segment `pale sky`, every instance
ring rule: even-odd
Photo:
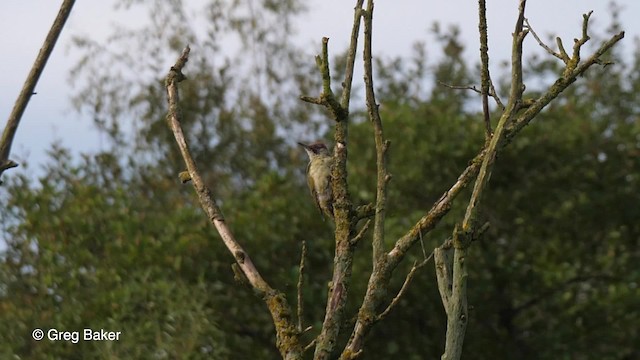
[[[86,35],[102,40],[110,33],[111,24],[127,24],[144,18],[144,12],[130,13],[113,10],[113,1],[80,1],[76,2],[69,20],[36,88],[38,94],[32,98],[22,119],[12,150],[12,158],[19,161],[26,159],[31,165],[31,174],[35,165],[45,160],[45,152],[51,142],[57,140],[76,151],[100,150],[101,139],[93,129],[90,119],[83,119],[71,109],[68,71],[77,60],[68,52],[72,35]],[[407,55],[416,40],[428,40],[428,30],[435,20],[445,27],[455,24],[460,27],[470,65],[478,60],[477,1],[463,0],[431,1],[415,1],[405,0],[387,1],[377,0],[374,18],[374,51],[389,56]],[[2,85],[0,89],[0,125],[3,130],[9,113],[62,1],[58,0],[2,0],[0,7],[0,68],[2,72]],[[582,14],[594,9],[593,21],[594,29],[601,31],[609,24],[608,0],[529,0],[527,15],[537,33],[545,37],[550,34],[561,36],[569,48],[573,38],[580,37]],[[309,12],[299,20],[297,37],[301,44],[318,43],[324,35],[330,38],[330,46],[341,50],[346,47],[353,16],[354,1],[338,0],[309,0]],[[493,67],[509,56],[510,37],[517,12],[517,0],[489,0],[488,11],[490,56],[494,60]],[[640,25],[637,18],[640,13],[640,0],[618,0],[622,8],[621,21],[627,37],[622,41],[628,54],[640,35]],[[193,9],[192,14],[196,16],[206,0],[185,0]],[[533,39],[528,38],[525,51],[536,48]],[[331,9],[343,9],[338,14]],[[436,51],[427,44],[428,51]],[[12,169],[3,176],[11,176]],[[167,59],[167,65],[175,59]]]

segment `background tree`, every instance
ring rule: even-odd
[[[2,198],[2,223],[7,246],[0,269],[0,320],[7,331],[0,334],[1,354],[38,358],[136,357],[277,358],[271,321],[260,300],[233,280],[229,257],[202,216],[188,188],[176,186],[175,174],[182,169],[164,121],[165,101],[160,79],[166,73],[167,42],[178,52],[184,28],[166,26],[177,34],[142,32],[139,53],[157,54],[146,47],[155,47],[163,53],[145,63],[126,62],[123,75],[98,77],[77,92],[88,97],[76,99],[113,140],[113,149],[74,160],[65,149],[53,146],[46,172],[37,182],[24,175],[9,178],[6,198]],[[464,352],[478,358],[632,358],[637,355],[638,272],[633,269],[639,258],[637,217],[638,159],[638,52],[628,66],[617,64],[587,73],[500,155],[481,213],[493,226],[471,249],[469,302],[472,307]],[[295,299],[300,239],[309,243],[305,297],[305,323],[315,328],[302,339],[310,341],[320,326],[332,260],[331,227],[319,221],[303,183],[304,155],[292,146],[304,126],[322,133],[328,129],[316,110],[292,100],[299,93],[311,94],[318,85],[301,54],[289,69],[300,69],[300,75],[281,77],[290,82],[276,107],[262,91],[249,96],[238,76],[253,65],[221,60],[194,51],[182,89],[183,109],[190,142],[204,175],[215,180],[226,217],[266,278]],[[464,85],[477,77],[461,57],[462,46],[454,34],[439,34],[443,58],[438,64],[428,63],[420,46],[412,59],[379,60],[378,95],[387,137],[393,144],[388,170],[395,176],[390,187],[386,231],[388,241],[400,237],[453,182],[483,141],[484,127],[476,110],[468,106],[471,94],[440,86],[437,81]],[[432,358],[442,354],[445,322],[433,271],[422,270],[382,326],[373,327],[363,358]],[[355,199],[364,203],[375,200],[373,140],[364,113],[353,109],[350,139],[350,151],[349,184]],[[71,329],[86,326],[112,328],[131,334],[118,343],[34,343],[26,336],[35,326]],[[91,65],[115,70],[134,36],[120,36],[103,48],[85,41],[88,58],[76,74],[105,74]],[[355,256],[351,292],[345,313],[353,317],[364,294],[371,257]],[[469,194],[463,193],[451,212],[423,241],[428,250],[450,235]],[[548,60],[532,59],[527,78],[547,78],[561,70]],[[153,9],[158,24],[172,20],[163,1]],[[421,248],[415,247],[398,273],[408,272],[413,260],[423,260]],[[124,123],[137,118],[131,142]],[[221,29],[234,31],[224,18],[213,16]],[[361,240],[357,253],[366,254],[371,244]],[[404,278],[393,278],[390,287],[399,290]],[[264,67],[252,67],[269,84]],[[344,328],[338,343],[346,344],[349,333]],[[264,26],[283,26],[266,20],[257,23]],[[229,105],[240,98],[243,106]]]

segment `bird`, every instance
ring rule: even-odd
[[[309,162],[306,169],[307,183],[313,199],[323,218],[325,215],[333,219],[334,218],[333,207],[333,197],[331,183],[331,170],[333,162],[333,157],[325,144],[321,142],[317,142],[309,145],[301,142],[297,143],[304,148],[309,158]]]

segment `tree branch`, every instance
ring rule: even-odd
[[[445,308],[447,315],[447,328],[445,346],[445,350],[442,356],[442,360],[455,360],[460,359],[468,320],[467,295],[467,250],[472,236],[475,230],[474,225],[477,214],[477,208],[490,178],[499,144],[504,136],[505,125],[513,118],[519,109],[524,89],[522,74],[522,44],[527,32],[524,28],[524,16],[526,5],[526,0],[520,0],[518,17],[513,35],[512,48],[512,83],[508,103],[489,142],[486,155],[483,159],[465,215],[461,226],[456,226],[453,235],[453,262],[452,285],[451,293]]]
[[[512,141],[515,136],[547,105],[558,96],[580,76],[595,64],[603,64],[601,57],[618,42],[624,38],[625,33],[621,32],[614,35],[600,46],[588,59],[577,65],[573,71],[567,71],[568,65],[566,67],[562,77],[557,79],[546,92],[537,99],[523,112],[516,118],[514,124],[508,127],[505,137],[505,145]]]
[[[332,188],[334,204],[335,226],[335,240],[336,244],[333,275],[329,292],[322,329],[317,339],[314,359],[328,359],[334,351],[342,322],[351,278],[352,267],[355,242],[349,241],[355,233],[357,221],[353,221],[353,208],[348,189],[347,176],[347,157],[349,105],[357,43],[361,19],[363,0],[357,0],[354,12],[354,21],[350,46],[348,52],[341,103],[331,99],[327,101],[335,121],[335,132],[334,163],[332,171]],[[328,62],[327,38],[323,38],[323,61],[321,69],[323,80],[323,93],[320,98],[333,97],[332,93],[327,93],[330,89],[330,82]],[[335,108],[336,104],[340,107]]]
[[[374,225],[373,242],[373,272],[379,266],[378,262],[383,261],[384,251],[383,243],[384,239],[384,226],[386,210],[387,194],[387,184],[391,177],[387,170],[387,153],[391,142],[384,140],[382,121],[379,112],[379,106],[376,101],[373,81],[372,58],[372,26],[374,5],[372,0],[368,0],[364,18],[364,78],[366,93],[366,101],[369,118],[372,124],[373,128],[376,151],[377,179],[377,186]]]
[[[488,97],[490,86],[489,59],[488,50],[487,20],[486,17],[486,0],[479,0],[479,23],[480,45],[481,71],[481,86],[482,104],[485,127],[485,137],[488,141],[492,134],[490,115],[488,101]]]
[[[443,245],[434,249],[434,260],[436,271],[437,281],[439,293],[446,312],[450,307],[450,302],[452,287],[452,282],[453,262],[451,258],[452,252],[451,245],[447,246]]]
[[[475,85],[454,85],[445,83],[441,81],[438,81],[438,85],[439,84],[448,88],[456,90],[470,90],[475,92],[478,94],[482,95],[482,90],[477,89]],[[504,106],[500,98],[496,92],[493,83],[489,77],[489,90],[487,95],[493,98],[496,103],[501,110],[504,110]]]
[[[528,29],[531,33],[540,46],[550,54],[555,57],[556,57],[566,63],[570,60],[564,49],[558,37],[559,45],[561,52],[557,53],[547,45],[543,42],[534,30],[527,19],[525,17],[525,23]]]
[[[12,143],[23,114],[30,99],[34,92],[35,87],[54,48],[58,38],[72,10],[75,0],[65,0],[61,5],[59,12],[51,27],[42,47],[29,73],[21,91],[7,120],[7,122],[0,141],[0,176],[6,170],[10,168],[17,167],[17,163],[9,159]]]
[[[299,267],[299,277],[297,285],[297,304],[298,330],[299,334],[303,332],[303,312],[304,305],[302,288],[303,288],[305,268],[305,260],[307,253],[306,241],[303,240]]]
[[[397,294],[392,300],[385,310],[377,316],[377,321],[380,321],[384,319],[397,304],[401,298],[406,292],[411,281],[415,275],[418,270],[426,265],[431,258],[433,257],[434,253],[432,252],[429,256],[424,259],[419,263],[414,263],[411,269],[407,275],[403,284],[401,288]]]
[[[387,198],[387,185],[392,176],[387,172],[386,157],[391,142],[384,140],[382,122],[375,96],[373,81],[372,58],[372,37],[374,4],[373,0],[367,0],[367,8],[364,12],[364,77],[368,115],[373,127],[374,138],[376,149],[377,183],[373,238],[372,248],[373,268],[367,290],[367,295],[376,293],[376,284],[374,274],[379,273],[380,269],[385,267],[386,259],[384,247],[384,227]],[[345,359],[352,358],[361,351],[361,343],[368,328],[362,327],[362,323],[375,322],[382,318],[376,314],[375,301],[369,296],[365,296],[358,314],[358,319],[350,340],[340,358]]]
[[[271,288],[267,282],[263,279],[248,254],[237,241],[228,227],[211,191],[204,183],[196,164],[192,156],[181,126],[182,116],[179,101],[178,83],[186,79],[182,71],[188,60],[190,49],[188,45],[169,72],[165,81],[169,109],[167,117],[168,124],[174,135],[202,208],[220,235],[225,245],[234,257],[235,261],[253,288],[262,295],[272,316],[276,331],[277,346],[284,359],[299,359],[302,355],[302,347],[299,340],[299,334],[292,320],[291,310],[283,294]]]

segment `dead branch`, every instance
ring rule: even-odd
[[[188,45],[169,72],[165,81],[169,108],[167,120],[176,140],[201,206],[216,229],[244,275],[251,286],[262,295],[268,308],[271,313],[276,330],[277,346],[284,359],[299,359],[302,355],[302,347],[299,340],[299,333],[291,318],[291,311],[284,295],[270,287],[260,274],[248,254],[237,241],[228,227],[212,193],[203,180],[192,156],[181,126],[182,115],[179,103],[178,83],[186,79],[182,71],[188,60],[190,49]]]

